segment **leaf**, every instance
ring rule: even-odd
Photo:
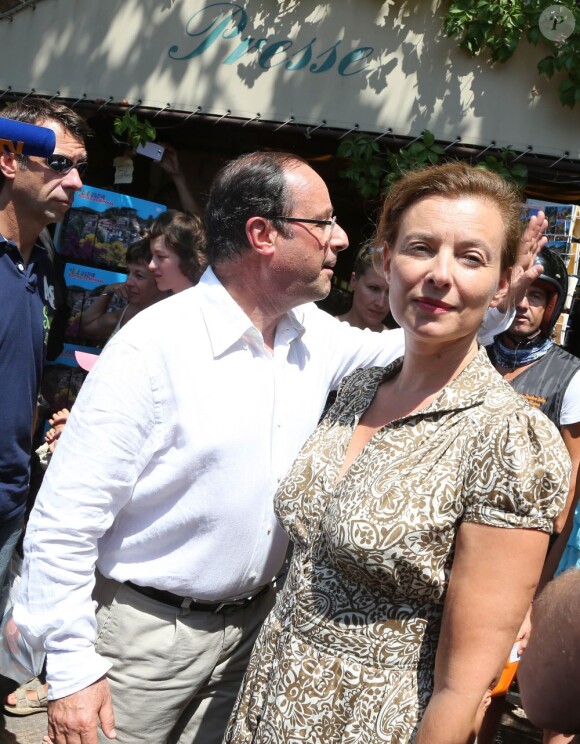
[[[421,141],[420,143],[419,141],[414,143],[408,148],[410,152],[413,156],[417,156],[425,152],[425,146]]]
[[[423,142],[425,146],[429,148],[434,144],[435,140],[434,134],[431,132],[427,130],[423,133]]]
[[[538,62],[537,68],[540,74],[545,74],[549,78],[553,77],[555,70],[555,59],[552,55],[544,58]]]

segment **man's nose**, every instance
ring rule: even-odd
[[[336,223],[333,230],[329,243],[330,248],[335,252],[339,252],[348,248],[349,242],[348,236],[344,230],[339,223]]]
[[[77,169],[73,167],[69,172],[63,179],[62,183],[63,187],[73,188],[75,190],[79,190],[83,187],[83,182]]]

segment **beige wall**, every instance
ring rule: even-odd
[[[239,0],[235,3],[198,0],[46,0],[0,24],[0,87],[60,96],[113,99],[190,111],[200,106],[205,113],[251,118],[259,113],[263,119],[285,122],[289,117],[314,127],[322,123],[348,130],[357,124],[361,130],[415,136],[427,127],[440,139],[486,145],[493,139],[498,144],[560,157],[567,149],[573,158],[580,158],[579,113],[562,108],[557,98],[557,86],[536,75],[536,64],[546,51],[523,43],[516,58],[495,68],[463,55],[452,41],[442,38],[442,11],[436,1],[422,0],[327,0],[321,3],[310,0]],[[243,39],[263,39],[260,53],[244,51]]]

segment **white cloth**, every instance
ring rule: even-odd
[[[209,602],[249,595],[276,576],[288,543],[273,514],[273,496],[278,482],[317,423],[328,393],[347,374],[360,366],[385,365],[403,353],[403,334],[400,330],[377,333],[351,328],[310,304],[295,308],[278,323],[273,354],[266,349],[261,335],[209,268],[198,285],[141,312],[108,343],[82,388],[57,447],[28,524],[21,589],[14,616],[25,637],[33,646],[46,648],[51,698],[63,697],[86,686],[107,672],[110,664],[94,652],[96,625],[91,599],[95,560],[104,577],[150,586]]]
[[[493,343],[494,337],[502,333],[510,327],[515,317],[515,308],[510,308],[505,313],[496,308],[489,308],[480,327],[478,334],[478,341],[483,346],[487,346]]]
[[[562,402],[562,406],[560,414],[560,426],[564,426],[574,424],[580,422],[580,369],[574,374],[567,387]]]

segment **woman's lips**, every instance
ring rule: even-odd
[[[420,308],[428,312],[436,314],[441,314],[447,312],[453,308],[453,306],[442,301],[426,297],[418,297],[415,301]]]

